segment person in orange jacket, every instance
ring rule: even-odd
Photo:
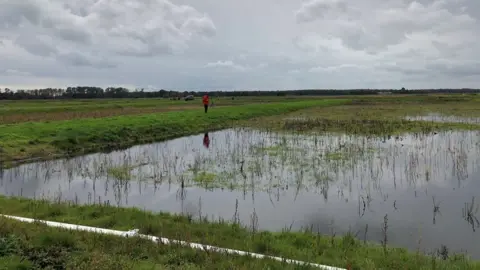
[[[209,104],[209,97],[207,93],[204,94],[206,95],[204,95],[202,101],[203,99],[204,110],[205,108],[205,113],[207,113]]]

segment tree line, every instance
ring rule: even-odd
[[[456,89],[414,89],[408,90],[404,88],[400,89],[361,89],[339,90],[331,89],[327,90],[321,89],[283,90],[257,91],[203,91],[198,92],[192,91],[178,91],[168,90],[146,91],[143,89],[130,90],[122,87],[108,87],[104,89],[99,87],[87,86],[75,86],[77,87],[57,88],[50,88],[23,90],[22,89],[14,91],[8,88],[0,89],[0,100],[50,99],[86,99],[109,98],[165,98],[178,99],[190,95],[197,96],[201,96],[206,92],[211,96],[218,97],[262,96],[326,96],[349,95],[395,94],[421,94],[444,93],[480,93],[480,89],[472,89],[468,88]]]

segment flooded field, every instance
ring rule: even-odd
[[[315,135],[283,134],[244,129],[231,129],[222,131],[176,139],[168,142],[137,146],[124,151],[23,165],[0,173],[0,193],[31,198],[48,197],[53,199],[72,200],[79,203],[106,202],[121,206],[135,206],[150,210],[183,213],[197,217],[221,218],[243,223],[255,229],[281,230],[286,228],[295,230],[307,227],[325,234],[341,234],[351,231],[361,239],[380,242],[387,236],[389,245],[406,247],[415,250],[432,250],[445,246],[452,252],[466,252],[474,258],[480,259],[480,240],[477,230],[480,224],[477,219],[477,198],[480,191],[480,132],[465,131],[443,132],[436,134],[413,134],[396,137],[367,137],[324,133]],[[388,226],[385,233],[385,220]]]
[[[418,116],[414,116],[406,117],[406,120],[415,121],[422,121],[441,122],[460,123],[479,124],[480,122],[480,118],[476,117],[463,117],[450,115],[446,115],[435,113],[431,113],[426,115]]]

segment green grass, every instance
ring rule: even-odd
[[[25,122],[36,122],[59,121],[89,118],[99,118],[130,115],[137,115],[172,111],[201,110],[202,106],[199,99],[193,101],[173,100],[158,98],[140,99],[101,99],[79,100],[36,100],[0,101],[0,124],[13,124]],[[310,100],[313,98],[299,97],[242,97],[233,99],[225,97],[211,97],[211,103],[218,107],[237,106],[250,104],[280,102],[285,102],[306,100]]]
[[[102,205],[81,206],[13,198],[0,197],[0,212],[6,214],[123,230],[138,228],[142,233],[248,251],[284,257],[345,268],[350,265],[352,269],[480,269],[480,264],[458,255],[449,257],[445,260],[407,251],[402,249],[361,242],[350,235],[339,237],[322,236],[311,232],[252,232],[238,225],[225,222],[196,221],[191,218],[160,213],[156,214],[131,208],[119,208]],[[38,265],[39,262],[57,263],[77,269],[113,269],[111,268],[87,268],[105,264],[112,268],[128,265],[137,269],[160,269],[171,268],[194,269],[227,269],[231,267],[238,269],[288,269],[278,263],[220,255],[204,254],[178,247],[157,247],[138,239],[129,240],[78,232],[66,232],[59,229],[48,229],[38,225],[29,225],[0,219],[0,260],[9,261],[12,265],[20,264],[20,258],[27,257],[30,263]],[[182,261],[188,265],[181,265]]]
[[[35,113],[75,111],[80,112],[84,111],[108,109],[123,108],[149,108],[169,106],[179,106],[198,105],[201,101],[200,97],[193,101],[173,100],[161,98],[140,98],[138,99],[104,99],[64,100],[26,100],[4,101],[0,101],[0,115],[6,115],[24,113]],[[303,97],[237,97],[233,100],[227,97],[211,97],[211,101],[218,105],[242,105],[254,103],[289,102],[293,100],[298,101],[311,99],[311,97],[307,98]]]
[[[113,108],[136,107],[134,108],[150,107],[163,106],[167,105],[188,104],[184,101],[174,101],[166,99],[116,99],[104,100],[87,100],[83,101],[69,100],[58,101],[50,100],[39,102],[34,100],[30,101],[6,101],[0,102],[2,106],[0,109],[0,114],[30,113],[47,112],[81,111],[95,110]]]
[[[232,126],[238,121],[264,116],[286,113],[310,107],[338,105],[348,100],[331,100],[294,101],[280,103],[256,104],[231,107],[223,107],[214,108],[205,115],[202,110],[188,111],[180,111],[129,116],[121,116],[97,119],[83,119],[47,122],[30,122],[7,125],[0,125],[0,162],[5,162],[28,158],[48,158],[53,156],[81,154],[99,150],[125,147],[140,143],[163,140]]]
[[[114,236],[96,235],[85,232],[74,232],[61,229],[50,228],[40,224],[28,224],[4,219],[0,219],[0,269],[83,269],[87,270],[100,269],[110,270],[115,269],[220,269],[277,269],[300,269],[300,268],[269,259],[260,259],[216,253],[208,253],[175,245],[173,246],[157,245],[151,242],[137,238],[131,238],[127,239]],[[312,269],[303,266],[302,269]]]

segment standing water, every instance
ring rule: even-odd
[[[310,228],[325,234],[341,234],[349,231],[369,241],[382,241],[384,217],[388,219],[388,237],[390,245],[431,251],[444,245],[453,252],[465,251],[474,258],[480,259],[480,237],[476,231],[479,225],[476,219],[477,199],[480,189],[479,177],[480,149],[479,133],[470,131],[454,131],[428,135],[407,135],[400,137],[367,137],[326,133],[317,135],[282,134],[244,129],[230,129],[217,132],[181,138],[165,142],[139,146],[107,154],[95,154],[70,159],[33,163],[6,170],[0,176],[0,193],[31,198],[47,197],[53,199],[73,200],[80,203],[108,202],[121,206],[133,206],[155,211],[164,211],[240,221],[245,225],[270,230]]]

